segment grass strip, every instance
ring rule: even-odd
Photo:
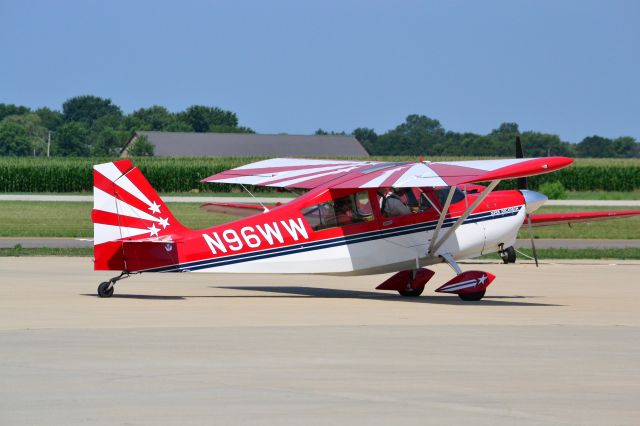
[[[20,245],[17,245],[12,248],[0,248],[0,257],[16,257],[47,256],[70,257],[93,257],[93,247],[85,248],[24,248]]]

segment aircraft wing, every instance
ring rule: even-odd
[[[295,188],[312,189],[317,187],[340,188],[418,187],[441,187],[503,179],[509,179],[536,175],[557,170],[570,164],[574,160],[564,157],[540,157],[542,158],[482,160],[442,162],[391,162],[294,159],[280,158],[261,161],[233,169],[205,178],[202,182],[230,183],[287,188]]]
[[[532,226],[545,226],[561,224],[565,224],[603,220],[622,218],[640,215],[640,210],[619,210],[617,211],[603,211],[581,212],[560,213],[538,214],[531,214]]]

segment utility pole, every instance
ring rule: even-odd
[[[47,157],[50,157],[50,152],[51,136],[51,132],[49,129],[48,133],[47,150]]]

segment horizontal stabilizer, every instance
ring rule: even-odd
[[[543,214],[531,214],[532,226],[545,226],[561,224],[565,224],[603,220],[616,219],[640,215],[640,210],[619,210],[617,211],[604,211],[582,212],[555,213]]]

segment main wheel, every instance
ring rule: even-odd
[[[510,246],[503,250],[500,254],[500,255],[502,259],[505,264],[511,263],[515,263],[516,261],[516,252],[513,246]]]
[[[402,290],[398,290],[398,292],[401,296],[406,297],[416,297],[420,296],[423,292],[424,291],[424,287],[418,289]]]
[[[110,288],[110,282],[102,282],[98,287],[97,292],[98,296],[102,298],[107,298],[112,296],[114,292],[114,288],[112,285]]]
[[[485,294],[485,290],[476,293],[458,294],[459,298],[463,300],[464,301],[477,301],[481,300],[484,296]]]

